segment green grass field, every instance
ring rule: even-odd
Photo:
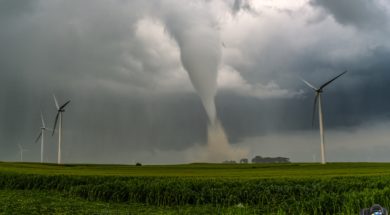
[[[325,165],[313,164],[206,164],[133,166],[121,165],[67,165],[24,163],[0,163],[0,213],[5,214],[67,214],[358,214],[359,209],[377,203],[390,208],[390,164],[384,163],[332,163]]]
[[[0,162],[0,172],[8,172],[30,174],[55,175],[73,175],[112,176],[142,176],[165,177],[191,177],[226,178],[239,178],[243,179],[254,178],[286,178],[326,177],[361,176],[383,176],[390,175],[390,163],[329,163],[325,165],[308,163],[278,164],[195,164],[173,165],[148,165],[144,166],[114,165],[91,165],[81,164],[63,165],[51,164],[29,163],[4,163]]]

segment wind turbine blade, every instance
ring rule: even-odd
[[[46,128],[43,116],[42,111],[41,113],[41,119],[43,128]]]
[[[314,101],[313,107],[312,118],[312,127],[314,127],[315,119],[316,112],[317,108],[317,104],[319,93],[316,93],[316,95]]]
[[[19,149],[22,150],[24,149],[22,147],[19,143],[18,145]]]
[[[305,80],[301,78],[302,81],[308,86],[314,90],[317,91],[318,89]]]
[[[35,141],[35,143],[39,141],[38,140],[41,138],[42,134],[42,130],[40,133],[39,131],[39,134]]]
[[[52,136],[53,136],[55,131],[58,119],[60,112],[57,112],[57,114],[55,120],[54,127],[52,132]]]
[[[344,71],[344,72],[337,76],[325,83],[320,87],[320,91],[322,89],[329,84],[341,76],[347,72],[348,71]]]
[[[59,105],[57,100],[54,94],[53,95],[54,100],[57,110],[59,110]]]
[[[65,106],[67,106],[70,102],[72,100],[70,100],[68,101],[61,106],[60,109],[61,110],[65,108]]]

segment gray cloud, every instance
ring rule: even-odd
[[[328,12],[340,23],[344,25],[350,25],[355,26],[361,28],[373,30],[381,30],[381,28],[386,28],[389,24],[389,12],[387,6],[383,1],[377,0],[374,1],[354,0],[328,1],[324,0],[312,0],[311,3],[313,6],[317,6],[321,7]]]
[[[251,6],[250,1],[246,0],[234,0],[231,7],[232,13],[233,15],[237,15],[240,11],[243,11],[251,13],[253,15],[258,15],[258,12]]]

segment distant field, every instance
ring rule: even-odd
[[[89,214],[95,211],[107,211],[101,214],[120,213],[129,214],[357,214],[360,208],[367,207],[374,203],[378,203],[386,207],[390,207],[390,163],[331,163],[326,165],[301,163],[293,164],[202,164],[147,166],[103,165],[67,165],[24,163],[0,163],[0,209],[0,213],[7,213],[14,210],[23,213],[22,209],[37,214],[74,214],[76,210],[81,214]]]
[[[105,176],[143,176],[174,177],[178,176],[193,177],[242,178],[280,178],[286,177],[291,178],[314,177],[318,176],[323,177],[348,176],[379,176],[390,175],[390,163],[330,163],[325,165],[309,163],[277,164],[196,164],[174,165],[148,165],[144,166],[114,165],[92,165],[80,164],[64,165],[50,164],[28,163],[8,163],[0,162],[0,172],[7,172],[31,174],[58,175],[82,175]]]

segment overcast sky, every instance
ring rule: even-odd
[[[208,118],[201,99],[192,85],[182,51],[190,53],[189,57],[200,65],[214,63],[218,66],[216,102],[217,115],[232,146],[249,150],[248,156],[287,156],[293,161],[320,161],[320,142],[318,126],[312,127],[311,122],[314,92],[299,79],[304,78],[316,87],[347,69],[346,74],[325,88],[322,99],[325,125],[326,154],[329,161],[390,161],[390,102],[387,94],[390,90],[390,3],[385,0],[264,0],[260,1],[230,0],[223,1],[211,0],[110,1],[98,0],[73,1],[65,0],[32,0],[26,1],[0,0],[0,161],[14,161],[19,159],[18,143],[29,149],[24,155],[26,161],[40,161],[40,144],[34,142],[41,126],[40,115],[41,110],[49,127],[53,127],[56,111],[52,95],[56,94],[60,103],[72,100],[63,115],[63,162],[112,163],[179,163],[201,161],[194,153],[201,153],[207,141]],[[46,134],[45,161],[56,162],[57,135]],[[206,74],[203,84],[210,80]],[[216,45],[209,53],[210,44]]]

